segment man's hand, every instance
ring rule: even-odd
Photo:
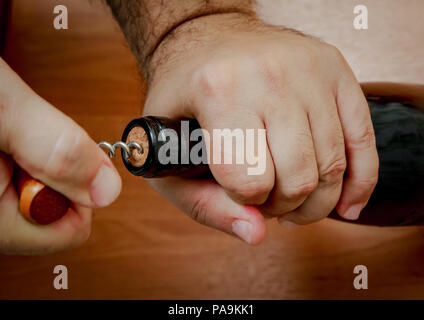
[[[175,178],[151,181],[152,186],[197,221],[238,236],[251,244],[261,243],[265,233],[264,217],[277,216],[280,223],[287,225],[312,223],[326,217],[336,205],[340,215],[348,219],[357,219],[361,210],[366,204],[376,184],[378,175],[378,161],[373,128],[367,103],[351,69],[335,47],[288,29],[266,25],[246,11],[226,7],[228,1],[216,0],[202,6],[198,0],[190,0],[193,10],[186,14],[172,0],[166,7],[155,2],[138,1],[140,14],[150,16],[137,23],[136,14],[125,16],[125,7],[119,7],[115,0],[108,0],[148,80],[149,87],[144,114],[172,117],[193,117],[210,133],[217,128],[266,129],[268,146],[266,172],[259,176],[249,176],[245,167],[238,165],[209,164],[215,180],[200,181]],[[165,12],[173,12],[168,18],[176,20],[180,13],[182,18],[166,28]],[[250,2],[241,0],[237,4],[244,9]],[[142,46],[136,39],[143,39]],[[143,12],[143,6],[151,8]],[[145,26],[137,31],[136,26]]]
[[[91,224],[91,208],[107,206],[118,196],[121,186],[121,180],[115,168],[105,154],[76,123],[49,104],[37,95],[0,59],[0,253],[13,254],[43,254],[71,248],[85,241],[90,234]],[[17,195],[11,180],[14,168],[14,162],[36,178],[68,197],[73,203],[72,209],[60,220],[50,225],[42,226],[36,225],[26,220],[19,211]]]
[[[248,242],[259,243],[262,239],[265,227],[260,213],[270,216],[278,216],[281,223],[307,224],[325,218],[338,203],[338,212],[347,219],[356,219],[367,202],[377,181],[378,161],[372,124],[367,103],[352,72],[338,50],[332,46],[289,30],[267,26],[244,15],[226,14],[199,18],[178,29],[173,37],[159,47],[152,61],[153,75],[144,110],[146,114],[173,117],[195,117],[203,128],[210,132],[217,128],[266,129],[268,143],[266,172],[259,176],[248,176],[244,167],[211,164],[210,168],[217,182],[199,182],[176,179],[155,181],[151,184],[197,220],[225,231],[235,233]],[[343,181],[347,164],[347,175]]]

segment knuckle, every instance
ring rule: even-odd
[[[331,183],[333,183],[341,180],[346,169],[347,164],[345,156],[341,156],[335,157],[331,160],[327,161],[320,166],[319,169],[320,180]]]
[[[201,224],[206,224],[207,222],[208,211],[209,201],[209,197],[204,195],[197,199],[191,207],[189,212],[189,216],[195,221]]]
[[[43,170],[46,174],[57,179],[66,179],[75,172],[72,170],[79,162],[81,151],[86,149],[87,143],[87,138],[85,132],[78,130],[64,130],[58,139],[50,154],[49,158],[44,167]]]
[[[235,85],[236,73],[235,67],[233,62],[226,58],[224,59],[216,59],[205,64],[194,73],[194,86],[198,88],[200,93],[204,96],[211,98],[218,98],[232,91]]]
[[[264,179],[256,179],[243,183],[239,183],[231,185],[228,189],[230,193],[234,194],[240,198],[244,201],[252,201],[256,202],[257,201],[261,202],[265,201],[268,195],[271,191],[273,187],[273,181],[269,181]]]
[[[318,185],[318,177],[315,175],[312,175],[296,179],[296,181],[290,184],[285,188],[284,188],[283,192],[285,196],[286,197],[290,199],[297,199],[306,197],[316,189]]]
[[[266,85],[270,86],[273,90],[280,90],[285,87],[286,81],[286,72],[282,67],[279,59],[273,56],[268,57],[261,57],[257,59],[256,64],[259,72],[263,77],[265,81]]]
[[[359,179],[355,182],[359,190],[360,189],[372,189],[377,185],[378,179],[378,174],[375,174],[375,175],[365,178],[363,178]]]
[[[376,146],[376,142],[375,133],[372,124],[369,124],[356,134],[352,135],[350,138],[350,147],[356,150],[363,150],[375,147]]]

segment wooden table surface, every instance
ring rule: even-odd
[[[374,299],[379,298],[424,298],[424,229],[419,227],[384,228],[360,226],[329,220],[296,229],[284,229],[274,221],[269,221],[267,238],[261,246],[251,247],[234,238],[195,223],[157,194],[142,179],[127,174],[120,160],[115,160],[123,179],[123,191],[117,201],[108,208],[95,211],[92,234],[88,242],[74,250],[41,257],[0,256],[0,299],[46,299],[97,299],[101,298],[126,299],[207,299],[222,298],[226,299],[265,298],[273,299],[346,298]],[[120,138],[122,130],[128,121],[140,115],[144,89],[134,60],[106,6],[98,0],[62,0],[69,10],[69,30],[55,30],[52,25],[54,1],[15,0],[12,7],[12,18],[6,51],[6,60],[38,93],[74,119],[96,140],[116,141]],[[308,12],[325,12],[325,7],[341,1],[296,1],[304,11],[299,10],[291,1],[281,0],[268,5],[268,1],[261,1],[261,13],[275,23],[291,16],[294,25],[301,25],[340,46],[361,80],[386,80],[418,82],[424,83],[424,45],[417,40],[424,39],[424,18],[413,24],[412,18],[395,16],[404,10],[415,18],[419,9],[424,14],[423,1],[411,0],[403,8],[399,1],[362,1],[370,6],[370,26],[383,28],[367,35],[355,33],[352,29],[353,1],[343,1],[334,12],[329,9],[329,17]],[[369,290],[358,291],[353,288],[353,267],[360,264],[367,266],[369,274]],[[59,264],[67,265],[69,275],[69,289],[58,291],[53,288],[53,267]],[[398,31],[388,39],[384,35],[384,25]],[[343,16],[347,17],[349,24],[333,25]],[[408,38],[402,37],[402,26],[408,29]],[[376,66],[375,56],[382,56],[382,62]],[[272,11],[282,13],[273,18],[269,16]],[[386,19],[389,15],[394,16],[394,22]],[[342,37],[345,30],[350,38]],[[365,40],[357,45],[355,39]],[[407,63],[401,66],[402,56]],[[402,24],[399,19],[411,21]],[[299,11],[299,20],[294,20]],[[371,38],[378,33],[378,39]]]

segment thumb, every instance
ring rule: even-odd
[[[261,243],[264,238],[266,230],[265,220],[259,210],[255,206],[242,205],[232,200],[222,187],[212,180],[192,180],[175,177],[169,177],[164,179],[157,179],[148,181],[151,186],[196,221],[200,223],[239,237],[248,243],[255,245]]]
[[[89,207],[100,207],[108,205],[115,200],[121,190],[121,180],[111,161],[82,128],[77,125],[74,121],[48,103],[32,91],[4,61],[0,59],[0,150],[12,156],[15,162],[33,176],[66,196],[72,201],[78,204]]]

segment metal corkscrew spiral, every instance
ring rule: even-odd
[[[136,149],[141,153],[143,153],[143,149],[141,145],[136,142],[132,141],[127,144],[121,141],[116,142],[112,144],[109,143],[105,141],[98,142],[98,146],[102,148],[106,148],[108,150],[110,158],[114,158],[116,149],[119,147],[124,150],[124,154],[126,159],[129,159],[131,155],[131,151],[132,149]]]

